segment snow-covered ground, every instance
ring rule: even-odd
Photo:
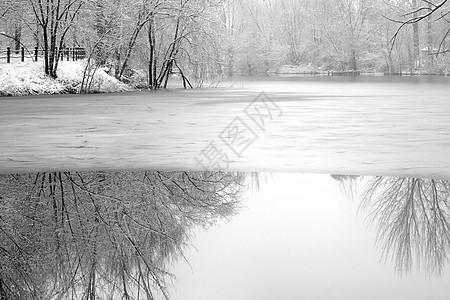
[[[19,98],[3,98],[0,102],[0,173],[54,170],[105,170],[120,169],[203,170],[199,160],[206,164],[209,158],[216,158],[216,165],[229,170],[284,171],[323,173],[450,178],[450,103],[448,83],[393,82],[333,82],[311,81],[257,81],[236,83],[232,89],[176,90],[111,94],[48,96],[35,96]],[[258,108],[264,115],[265,126],[259,127],[245,114],[245,110],[263,90],[280,109],[282,114],[272,106],[271,119],[263,105]],[[243,136],[235,136],[236,132],[245,128],[237,126],[242,121],[252,128]],[[236,153],[226,145],[224,140],[234,144]]]
[[[0,64],[0,96],[18,96],[42,94],[56,94],[75,93],[79,91],[83,77],[84,69],[86,62],[82,60],[80,61],[61,61],[57,70],[58,77],[56,80],[52,79],[45,75],[42,61],[34,62],[15,63],[9,64],[4,63]],[[130,87],[122,83],[113,77],[108,75],[104,70],[100,69],[95,72],[93,83],[91,86],[91,92],[101,93],[104,92],[119,92],[132,90]]]

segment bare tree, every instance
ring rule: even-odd
[[[442,0],[436,3],[432,0],[420,0],[420,4],[417,3],[417,0],[412,0],[412,10],[401,15],[401,19],[388,18],[389,20],[394,22],[400,24],[397,30],[393,36],[391,40],[393,44],[401,30],[408,25],[413,25],[414,31],[414,48],[418,47],[418,24],[422,22],[426,22],[428,21],[431,25],[431,17],[436,15],[435,22],[440,21],[450,24],[450,20],[448,18],[448,14],[450,14],[450,8],[448,4],[450,2],[447,0]],[[436,55],[444,53],[449,52],[450,50],[446,49],[443,49],[442,45],[445,45],[446,40],[450,32],[450,29],[448,29],[441,39],[441,41],[438,50],[430,54]]]
[[[384,177],[375,177],[370,180],[362,201],[361,208],[369,212],[368,221],[377,225],[377,242],[381,245],[384,259],[391,257],[394,261],[398,272],[409,272],[414,264],[425,269],[430,274],[440,274],[449,259],[450,251],[450,183],[444,180],[412,178]]]
[[[57,70],[60,56],[60,52],[64,45],[66,35],[70,28],[74,25],[74,21],[86,0],[28,0],[28,3],[38,24],[42,38],[44,57],[44,69],[46,74],[54,78],[57,77]]]

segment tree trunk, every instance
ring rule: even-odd
[[[413,64],[415,68],[419,68],[421,66],[420,59],[420,49],[419,30],[419,26],[418,22],[416,22],[412,24],[413,28]],[[412,5],[414,10],[417,9],[417,0],[412,0]],[[417,18],[418,16],[417,12],[413,14],[413,18]]]
[[[387,65],[387,70],[389,74],[391,74],[395,73],[395,67],[392,56],[393,52],[393,49],[390,49],[390,38],[389,23],[387,23],[386,26],[386,35],[385,33],[386,39],[385,43],[386,47],[387,59],[386,61]],[[401,72],[401,68],[399,71]]]
[[[433,23],[432,13],[427,19],[427,49],[428,47],[427,55],[428,53],[427,62],[427,69],[429,73],[432,73],[434,68],[434,55],[431,54],[434,53],[433,44],[433,30],[432,21]],[[428,9],[432,9],[432,6],[430,2],[428,5]]]
[[[35,43],[36,47],[40,48],[40,40],[39,36],[40,31],[42,28],[39,23],[40,22],[36,22],[36,30],[34,35]]]
[[[228,77],[230,77],[230,78],[234,76],[234,51],[233,46],[230,46],[228,49]]]
[[[164,80],[164,83],[163,88],[166,88],[171,69],[173,64],[173,60],[174,60],[179,49],[179,42],[178,38],[180,23],[180,17],[178,17],[174,36],[173,41],[167,50],[166,54],[164,57],[164,61],[162,65],[161,70],[156,83],[157,88],[160,88]]]
[[[45,26],[43,29],[43,42],[44,60],[44,70],[46,75],[50,75],[49,55],[48,34],[47,29]]]
[[[173,65],[173,60],[170,60],[170,62],[168,62],[166,72],[164,83],[164,84],[163,88],[166,89],[167,87],[169,76],[170,76]]]
[[[59,55],[56,53],[58,50],[56,44],[56,32],[52,30],[50,38],[50,44],[49,63],[49,73],[50,77],[55,78],[57,78],[55,65]]]
[[[114,57],[115,65],[114,70],[115,78],[119,78],[120,71],[121,59],[121,46],[117,47],[114,52]]]
[[[415,65],[414,57],[414,53],[413,55],[414,50],[409,47],[408,48],[408,53],[409,67],[410,71],[409,69],[410,74],[408,75],[413,75],[414,71],[414,63]]]
[[[155,45],[155,35],[154,20],[153,15],[152,15],[149,22],[148,29],[148,38],[150,50],[149,56],[148,73],[148,86],[151,90],[156,88],[156,66]]]
[[[0,299],[3,300],[8,300],[8,298],[6,290],[7,287],[4,287],[2,276],[3,276],[0,272]]]
[[[389,52],[388,57],[389,73],[392,74],[396,73],[395,72],[395,68],[392,57],[391,52],[390,54]]]
[[[141,30],[145,24],[146,23],[141,23],[141,19],[140,21],[139,19],[130,38],[124,59],[117,78],[120,79],[122,76],[128,65],[128,63],[135,45],[138,37]]]
[[[357,66],[356,51],[353,47],[351,50],[351,62],[350,60],[352,70],[355,71],[357,70]]]
[[[96,48],[95,57],[95,61],[97,65],[102,66],[106,64],[105,41],[104,43],[103,37],[105,34],[106,30],[105,26],[105,22],[104,9],[105,11],[103,0],[97,0],[95,6],[96,4],[96,13],[95,28],[97,35],[97,36],[100,41]]]
[[[118,43],[115,48],[114,51],[114,74],[115,78],[119,78],[119,77],[121,62],[122,43],[123,37],[123,18],[124,17],[119,14],[114,16],[119,19],[120,24],[119,22],[118,28],[119,26],[120,30],[117,34],[118,36]],[[117,12],[121,12],[123,9],[123,4],[121,0],[114,0],[114,4],[119,8]]]
[[[14,34],[15,48],[16,54],[19,54],[19,52],[21,48],[21,35],[22,29],[20,24],[16,24],[14,28]]]

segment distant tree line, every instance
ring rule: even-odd
[[[251,0],[230,3],[229,30],[233,42],[229,44],[229,72],[251,75],[275,70],[281,65],[287,64],[301,66],[304,72],[333,70],[338,71],[355,70],[392,73],[406,72],[415,73],[448,73],[450,40],[449,32],[450,26],[448,15],[450,8],[448,1],[405,0],[271,0],[265,1]]]
[[[171,74],[175,72],[181,77],[185,86],[200,85],[205,80],[217,79],[227,76],[250,76],[276,71],[283,65],[294,65],[305,71],[334,71],[357,70],[393,73],[406,72],[448,73],[449,63],[449,4],[446,0],[232,0],[5,0],[0,3],[0,30],[13,39],[0,36],[0,46],[6,44],[19,50],[20,43],[38,45],[46,50],[45,72],[55,78],[59,61],[57,52],[66,47],[82,46],[88,48],[87,71],[94,72],[99,68],[104,68],[120,80],[137,82],[141,85],[154,89],[166,87]]]

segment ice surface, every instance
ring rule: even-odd
[[[159,169],[181,170],[203,170],[196,160],[212,141],[228,158],[228,169],[239,171],[292,171],[301,172],[450,178],[450,106],[449,85],[445,82],[335,82],[278,80],[240,82],[232,88],[193,90],[178,90],[116,94],[45,96],[0,99],[0,173],[54,170]],[[283,111],[282,116],[267,119],[263,130],[253,127],[258,137],[238,156],[218,137],[237,116],[251,125],[251,121],[243,111],[262,91]]]

